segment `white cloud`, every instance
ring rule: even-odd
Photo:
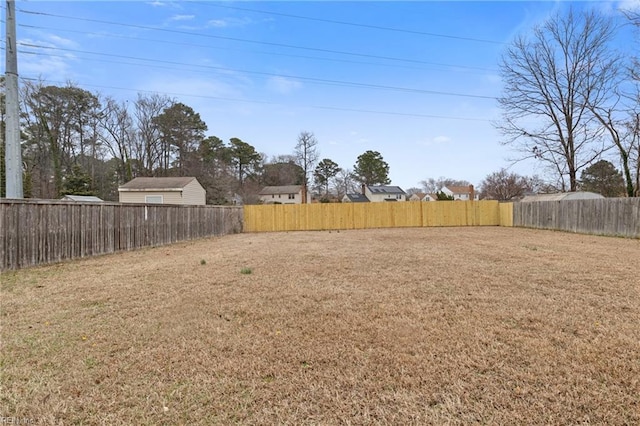
[[[618,3],[618,8],[619,10],[632,11],[640,11],[640,0],[623,0]]]
[[[207,21],[207,25],[211,27],[215,27],[220,28],[228,26],[228,22],[222,19],[216,19],[212,20]]]
[[[72,68],[65,58],[45,56],[24,55],[19,65],[21,75],[24,76],[34,78],[40,78],[57,81],[69,80]]]
[[[270,77],[267,81],[267,85],[268,89],[281,94],[289,94],[301,88],[303,86],[299,81],[283,77]]]
[[[74,40],[64,38],[53,34],[49,34],[51,35],[48,35],[48,39],[52,41],[55,45],[74,48],[78,46],[78,42],[77,44]]]
[[[213,19],[208,21],[207,24],[208,27],[222,28],[231,27],[238,27],[247,25],[253,22],[250,18],[244,18],[240,19],[236,18],[224,18],[220,19]]]
[[[195,18],[195,15],[175,15],[170,18],[171,21],[184,21],[191,20]]]
[[[447,143],[451,141],[451,138],[444,136],[440,135],[442,136],[437,136],[431,140],[433,141],[431,142],[438,144]]]
[[[145,3],[153,7],[169,7],[173,9],[182,10],[183,8],[179,1],[174,1],[166,0],[164,1],[155,0],[153,1],[149,1]]]
[[[18,40],[18,48],[24,52],[20,57],[19,70],[21,75],[27,77],[40,77],[53,80],[65,80],[73,77],[72,73],[73,69],[70,63],[75,57],[72,53],[57,51],[47,48],[49,47],[54,48],[61,44],[68,46],[75,45],[73,41],[50,35],[45,35],[46,39],[22,39]],[[56,40],[58,44],[53,43],[48,40]],[[26,53],[32,52],[36,54]]]
[[[437,145],[442,145],[447,144],[453,140],[449,136],[440,135],[429,139],[423,140],[416,142],[420,145],[428,147],[433,147]]]

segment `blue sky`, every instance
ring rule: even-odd
[[[233,137],[241,138],[269,157],[292,153],[300,131],[313,131],[319,142],[320,158],[330,158],[344,168],[352,169],[358,155],[368,150],[379,151],[390,166],[391,183],[407,189],[428,178],[448,177],[478,184],[488,174],[507,166],[517,173],[544,175],[544,170],[531,163],[510,164],[514,153],[500,144],[501,137],[491,123],[500,118],[496,98],[502,91],[497,67],[501,53],[516,34],[527,31],[553,13],[572,4],[611,12],[622,6],[637,7],[639,0],[576,3],[539,1],[468,2],[456,1],[371,2],[313,1],[254,2],[102,1],[17,1],[19,76],[61,84],[69,80],[84,88],[121,99],[135,100],[137,91],[163,92],[194,108],[208,125],[208,133],[227,141]],[[620,48],[632,48],[631,32],[625,30]],[[24,44],[46,46],[50,49],[29,47]]]

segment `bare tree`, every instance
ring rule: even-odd
[[[294,153],[297,160],[297,164],[303,169],[304,174],[302,203],[307,203],[307,199],[309,176],[319,158],[318,147],[317,149],[318,142],[313,133],[312,132],[302,131],[298,136],[297,143],[295,147]]]
[[[625,192],[627,196],[633,197],[640,193],[638,170],[638,155],[640,139],[638,132],[638,113],[630,110],[622,111],[616,108],[616,104],[613,105],[589,106],[591,112],[600,123],[617,151],[619,156],[620,164],[625,183]]]
[[[636,197],[640,196],[640,112],[635,112],[627,124],[628,132],[627,131],[629,151],[629,166],[632,170],[632,176],[634,180],[634,184],[635,190],[632,196]],[[640,92],[638,98],[638,103],[640,106]]]
[[[154,94],[148,94],[146,95],[139,93],[137,99],[134,104],[134,111],[135,123],[137,130],[136,145],[134,151],[134,157],[137,159],[147,176],[158,175],[165,175],[166,171],[169,167],[170,151],[170,147],[165,145],[162,140],[160,131],[158,126],[154,119],[164,111],[175,103],[172,99],[164,95]]]
[[[640,11],[636,10],[624,10],[623,13],[632,25],[636,26],[636,29],[640,31]],[[636,56],[632,59],[634,64],[631,68],[630,71],[632,79],[637,80],[635,81],[640,81],[640,57]]]
[[[134,144],[135,134],[132,117],[129,113],[126,102],[119,102],[108,96],[104,101],[104,108],[101,116],[100,125],[102,130],[101,134],[101,138],[112,157],[116,160],[118,165],[117,174],[119,183],[124,183],[130,181],[134,176],[132,166],[132,151]]]
[[[345,194],[356,193],[360,193],[361,189],[353,174],[352,170],[340,168],[340,170],[334,178],[335,191],[338,198],[342,199]]]
[[[624,145],[628,150],[628,167],[630,170],[630,177],[633,181],[634,190],[633,194],[629,194],[629,181],[627,180],[627,192],[629,196],[640,196],[640,56],[635,55],[632,59],[632,65],[629,69],[629,74],[631,78],[635,83],[635,92],[629,96],[634,107],[629,115],[629,118],[625,125],[626,146]],[[637,29],[636,34],[637,40],[640,40],[640,10],[624,10],[625,15],[628,19]],[[627,174],[623,163],[623,173]],[[630,179],[626,175],[625,179]]]
[[[504,93],[498,100],[503,112],[503,119],[497,126],[507,138],[503,143],[513,145],[521,154],[520,159],[534,158],[550,166],[561,179],[563,190],[567,190],[566,177],[569,190],[576,191],[578,187],[577,172],[599,157],[606,148],[601,124],[590,114],[589,106],[603,105],[618,80],[620,59],[610,48],[616,29],[611,20],[592,11],[576,13],[571,9],[566,15],[556,15],[542,25],[535,28],[530,37],[521,36],[516,38],[503,56],[500,65],[504,86]]]
[[[425,192],[429,194],[434,194],[438,192],[445,186],[469,186],[470,182],[463,180],[459,180],[443,177],[436,178],[429,178],[419,182]]]
[[[482,199],[487,199],[503,201],[507,201],[517,199],[523,197],[526,192],[532,191],[534,185],[532,181],[526,177],[514,173],[510,173],[504,168],[496,172],[490,174],[480,183],[480,193]]]

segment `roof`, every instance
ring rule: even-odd
[[[367,187],[372,194],[405,194],[405,191],[400,188],[401,187],[395,186],[389,186],[385,185],[371,186],[372,185],[368,186]]]
[[[587,199],[601,199],[606,197],[599,194],[591,192],[581,191],[576,192],[570,192],[547,194],[543,194],[527,195],[520,201],[523,202],[550,201],[580,200]]]
[[[118,188],[119,191],[143,191],[147,190],[160,191],[179,191],[181,190],[190,183],[195,180],[198,180],[194,177],[137,177]]]
[[[451,185],[453,186],[446,186],[442,187],[445,188],[449,189],[452,193],[457,194],[470,194],[470,190],[469,186],[455,186]]]
[[[417,192],[411,195],[411,198],[415,197],[414,196],[420,200],[422,200],[427,194],[421,192]]]
[[[93,196],[71,195],[66,195],[61,198],[61,200],[65,201],[84,202],[103,202],[105,201],[99,198],[100,197]]]
[[[367,202],[371,201],[364,195],[359,193],[352,193],[350,194],[345,194],[345,198],[346,196],[350,202]]]
[[[287,185],[285,186],[267,186],[262,189],[259,193],[259,195],[269,195],[288,194],[292,194],[299,193],[302,189],[302,185]]]

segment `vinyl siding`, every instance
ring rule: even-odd
[[[202,205],[206,204],[206,192],[199,183],[195,179],[183,188],[182,197],[180,204],[191,205]]]
[[[272,194],[264,195],[260,195],[260,198],[264,204],[271,204],[275,203],[288,204],[302,204],[302,196],[301,191],[294,194],[294,198],[292,199],[289,198],[289,194],[278,194],[270,195]]]
[[[177,191],[165,191],[167,192],[159,191],[119,191],[119,201],[122,203],[145,203],[145,197],[148,195],[163,195],[163,204],[183,204],[182,201],[181,193]]]

